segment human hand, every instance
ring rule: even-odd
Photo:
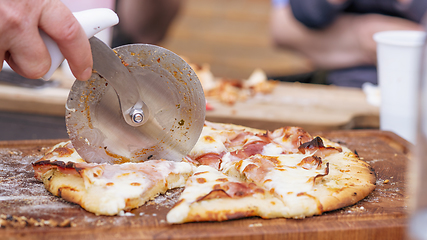
[[[92,71],[92,57],[89,42],[84,31],[79,23],[68,8],[58,0],[0,0],[0,57],[0,68],[3,64],[3,60],[6,60],[12,69],[19,74],[28,78],[40,78],[49,70],[51,62],[50,56],[44,43],[39,34],[39,29],[41,29],[55,41],[65,58],[66,58],[75,77],[80,80],[86,80],[90,78]]]

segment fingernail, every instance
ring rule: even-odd
[[[85,69],[80,76],[80,78],[78,78],[78,80],[85,81],[89,79],[91,77],[92,73],[92,68],[88,67],[90,68]]]

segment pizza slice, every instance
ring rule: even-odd
[[[78,204],[87,211],[100,215],[115,215],[124,210],[129,210],[140,206],[159,195],[164,193],[169,189],[183,187],[188,177],[193,173],[194,166],[186,162],[178,162],[162,160],[152,160],[140,163],[128,163],[111,165],[107,164],[90,164],[85,162],[77,153],[70,141],[57,144],[41,159],[34,163],[35,177],[43,182],[47,190],[56,196],[61,197],[68,201]]]
[[[253,183],[269,192],[279,199],[285,207],[281,209],[281,217],[296,218],[302,218],[319,214],[353,204],[367,196],[375,187],[375,174],[368,164],[362,161],[349,149],[320,137],[313,137],[301,128],[297,127],[284,127],[271,132],[266,132],[253,130],[247,131],[242,127],[229,124],[223,124],[207,123],[199,141],[189,156],[196,164],[207,165],[221,171],[226,175],[238,179],[242,182]]]
[[[175,206],[171,209],[167,215],[167,223],[178,223],[208,221],[221,221],[241,218],[253,216],[259,216],[263,218],[270,218],[281,217],[285,207],[281,201],[264,188],[260,187],[253,183],[248,183],[233,177],[228,176],[212,167],[205,165],[201,165],[196,170],[194,174],[188,179],[184,190]]]

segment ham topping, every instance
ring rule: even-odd
[[[52,169],[56,169],[65,174],[78,175],[85,169],[90,168],[96,167],[98,165],[83,163],[79,163],[71,162],[65,163],[61,161],[40,160],[32,164],[35,172],[35,175],[36,179],[41,180],[41,176],[48,171]]]
[[[264,146],[268,144],[268,142],[260,141],[257,141],[244,145],[242,149],[232,152],[231,153],[232,156],[235,156],[241,159],[245,159],[249,157],[257,154],[261,154],[263,150]]]
[[[217,184],[213,186],[214,189],[208,194],[200,197],[195,201],[200,201],[212,199],[223,198],[240,198],[253,195],[257,193],[264,194],[265,190],[264,189],[259,187],[255,184],[254,183],[232,182],[224,182],[226,183]]]
[[[314,154],[314,155],[319,157],[324,158],[332,154],[342,152],[342,148],[329,147],[325,147],[323,141],[320,137],[317,137],[312,140],[308,142],[303,143],[298,149],[300,153],[305,154]]]
[[[222,160],[223,159],[221,159],[224,154],[224,153],[219,154],[215,153],[208,153],[197,157],[195,160],[196,161],[201,164],[210,166],[218,170],[220,167]]]
[[[284,147],[286,152],[298,152],[298,147],[303,143],[311,140],[312,138],[310,134],[301,128],[299,127],[283,127],[285,128],[280,128],[275,130],[272,132],[267,132],[267,136],[275,142],[279,144]]]
[[[314,169],[320,169],[321,167],[322,161],[320,157],[316,156],[308,156],[301,160],[301,162],[296,165],[299,166],[307,170]]]

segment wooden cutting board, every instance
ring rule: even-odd
[[[97,216],[87,212],[76,205],[68,203],[48,193],[40,182],[34,179],[31,163],[39,159],[48,148],[61,140],[43,140],[0,142],[0,214],[10,222],[14,218],[22,217],[62,222],[69,219],[72,227],[36,227],[32,226],[22,227],[0,227],[0,239],[129,239],[287,239],[342,239],[346,240],[357,239],[403,239],[407,221],[406,204],[407,199],[405,177],[410,144],[393,133],[374,130],[352,130],[350,131],[335,131],[321,133],[327,138],[342,143],[358,153],[360,157],[374,168],[377,176],[376,189],[366,198],[355,205],[317,216],[304,219],[278,219],[264,220],[256,217],[223,222],[190,223],[178,225],[168,225],[165,220],[166,214],[180,194],[179,190],[169,192],[167,198],[163,195],[146,205],[132,211],[125,216]]]

